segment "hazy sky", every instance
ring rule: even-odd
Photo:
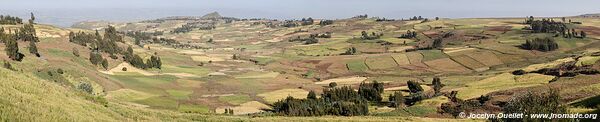
[[[134,21],[171,16],[199,16],[216,10],[225,16],[244,18],[269,18],[282,19],[307,17],[320,18],[346,18],[360,14],[366,14],[390,18],[405,18],[417,15],[428,17],[462,18],[469,17],[521,17],[530,15],[537,16],[567,16],[588,13],[600,13],[600,0],[474,0],[0,0],[0,14],[8,14],[26,17],[29,12],[35,12],[41,23],[49,23],[66,26],[78,21],[95,20],[122,21]]]

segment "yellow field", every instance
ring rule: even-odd
[[[352,77],[338,78],[330,79],[319,82],[315,82],[315,84],[324,85],[326,85],[333,82],[337,83],[338,85],[347,84],[358,84],[366,80],[368,78],[364,77],[354,76],[356,77]]]
[[[550,76],[538,74],[532,74],[532,73],[520,76],[516,76],[509,73],[504,73],[499,75],[481,80],[476,82],[466,84],[468,87],[459,88],[457,97],[463,99],[472,99],[491,92],[521,87],[527,87],[539,85],[546,84],[555,77],[554,76]]]
[[[257,96],[263,97],[264,100],[270,103],[273,103],[286,98],[289,96],[291,96],[295,98],[306,98],[307,94],[308,96],[308,91],[301,89],[280,89],[282,90],[278,90],[265,93],[258,94]]]

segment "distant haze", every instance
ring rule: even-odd
[[[101,20],[121,22],[145,20],[171,16],[199,16],[216,11],[225,16],[243,18],[296,19],[306,17],[331,19],[346,18],[361,14],[390,18],[406,18],[414,16],[450,18],[497,17],[551,16],[570,16],[589,13],[600,13],[600,0],[483,0],[1,0],[0,5],[0,14],[7,14],[29,18],[29,12],[34,12],[38,22],[67,27],[76,22]]]

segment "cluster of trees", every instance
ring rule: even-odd
[[[0,24],[7,24],[12,25],[21,24],[23,23],[21,18],[17,17],[14,17],[9,15],[3,16],[5,15],[0,15]]]
[[[521,47],[521,48],[529,50],[536,50],[545,52],[547,51],[551,51],[555,50],[559,48],[557,43],[554,40],[554,39],[546,37],[547,38],[536,38],[532,40],[526,40],[526,43],[522,44]]]
[[[306,19],[304,18],[301,19],[301,24],[302,26],[311,25],[314,23],[314,20],[310,17]]]
[[[324,26],[333,24],[335,22],[332,20],[321,20],[319,23],[319,25]]]
[[[280,26],[285,27],[289,27],[287,28],[300,26],[313,25],[314,23],[314,18],[313,20],[310,16],[309,18],[303,18],[300,20],[286,20],[282,23],[281,24]],[[330,24],[334,21],[331,21],[331,23],[321,23],[324,21],[321,21],[320,25],[326,24]],[[267,26],[269,26],[268,24]]]
[[[384,89],[384,88],[382,83],[380,83],[376,81],[372,82],[374,83],[364,83],[364,82],[359,85],[359,89],[358,91],[359,95],[366,99],[366,100],[376,102],[381,102],[382,100],[381,92],[382,94]]]
[[[549,75],[560,77],[574,77],[580,74],[592,75],[596,74],[600,74],[600,72],[591,65],[582,65],[580,66],[576,65],[578,61],[569,61],[571,62],[566,62],[559,65],[555,67],[545,68],[544,68],[534,71],[531,72],[540,74]],[[514,74],[521,75],[526,73],[528,73],[522,70],[517,70],[512,73]]]
[[[170,32],[173,33],[178,33],[176,34],[181,33],[186,33],[191,31],[195,28],[193,26],[186,24],[187,25],[183,25],[180,27],[176,28],[172,31]]]
[[[186,33],[191,31],[197,28],[197,29],[202,30],[211,30],[216,28],[217,27],[213,24],[215,23],[186,23],[186,24],[181,26],[181,27],[176,28],[170,33],[177,33],[175,34],[182,33]]]
[[[17,37],[13,34],[10,33],[12,32],[5,33],[5,32],[4,28],[0,28],[0,39],[5,45],[5,51],[7,55],[11,60],[20,61],[24,58],[24,56],[21,52],[20,54],[17,41]],[[9,31],[11,31],[10,29]]]
[[[134,38],[135,45],[137,45],[141,47],[143,46],[142,41],[144,41],[151,40],[154,36],[158,36],[163,35],[163,31],[156,31],[151,33],[147,32],[135,31],[130,31],[125,33],[123,33],[127,36]]]
[[[84,46],[89,46],[90,49],[110,54],[111,58],[115,59],[118,58],[114,55],[116,54],[120,54],[122,50],[119,46],[118,48],[117,42],[123,42],[123,38],[116,30],[113,26],[107,26],[109,27],[105,29],[104,35],[102,37],[100,34],[97,30],[94,34],[87,34],[83,32],[73,33],[75,32],[70,32],[69,35],[69,40],[70,42]]]
[[[525,21],[526,24],[529,24],[529,28],[526,28],[532,30],[533,33],[556,33],[555,37],[561,36],[565,38],[574,38],[572,37],[579,38],[584,38],[588,35],[583,31],[579,31],[581,32],[579,33],[573,29],[569,29],[565,23],[562,23],[565,21],[563,17],[563,22],[555,21],[553,19],[549,19],[535,20],[533,16],[529,16]]]
[[[379,22],[390,21],[395,21],[395,19],[379,18],[378,17],[375,21]]]
[[[130,64],[134,67],[142,69],[153,68],[161,69],[162,63],[160,58],[156,53],[146,60],[146,62],[143,61],[143,58],[138,55],[133,53],[133,50],[131,46],[130,45],[124,53],[124,60]]]
[[[366,99],[362,98],[360,94],[349,86],[344,86],[342,87],[337,87],[327,88],[323,90],[323,93],[320,98],[317,98],[313,90],[307,97],[307,99],[299,99],[291,97],[291,96],[283,100],[281,100],[273,104],[270,110],[275,113],[280,115],[295,116],[312,116],[333,115],[350,116],[354,116],[367,115],[369,110],[368,109],[369,104]]]
[[[375,81],[371,83],[361,83],[356,91],[349,86],[335,87],[338,85],[334,83],[329,83],[329,88],[325,88],[319,99],[314,91],[310,91],[306,99],[299,99],[291,97],[279,101],[273,104],[271,111],[279,115],[298,116],[311,116],[334,115],[350,116],[367,115],[369,111],[368,110],[369,103],[375,103],[379,104],[383,103],[381,94],[383,93],[384,89],[383,83]],[[423,92],[424,91],[418,82],[410,81],[407,82],[410,92],[409,96],[405,96],[400,92],[396,92],[389,96],[389,106],[399,108],[405,105],[412,105],[418,101],[426,98]],[[438,78],[434,78],[433,84],[436,94],[439,94],[441,87],[443,86]]]
[[[351,18],[355,19],[364,19],[368,18],[368,15],[366,14],[362,15],[358,15]]]
[[[89,55],[90,58],[89,59],[92,64],[96,66],[101,65],[104,69],[108,69],[108,63],[107,59],[103,58],[101,53],[99,51],[95,50],[96,51],[91,51]]]
[[[24,56],[21,52],[20,54],[17,40],[28,41],[29,41],[29,46],[28,48],[30,53],[35,55],[40,58],[40,54],[38,52],[36,44],[39,40],[36,34],[36,31],[34,27],[34,21],[35,17],[31,13],[31,19],[29,19],[29,23],[25,24],[17,30],[13,31],[11,30],[7,33],[6,34],[4,28],[0,28],[0,39],[5,45],[6,46],[5,51],[11,60],[20,61],[24,58]],[[9,18],[16,19],[9,16],[8,18]]]
[[[350,47],[352,48],[349,48],[346,50],[347,51],[339,55],[353,55],[357,53],[357,49],[354,47]]]
[[[377,34],[374,32],[373,32],[369,35],[366,31],[362,31],[361,34],[361,39],[366,40],[370,40],[379,39],[382,35],[383,37],[383,33]]]
[[[316,40],[316,36],[311,35],[307,38],[302,38],[299,36],[296,37],[298,38],[293,38],[288,41],[291,42],[303,42],[303,44],[307,44],[305,45],[317,43],[320,41],[317,38]]]
[[[411,20],[422,20],[427,19],[422,17],[422,16],[414,16],[411,18],[408,19]]]
[[[406,33],[401,35],[399,38],[404,38],[409,39],[418,37],[417,36],[417,35],[416,31],[412,31],[408,30],[407,31]]]

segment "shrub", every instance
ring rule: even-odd
[[[57,71],[57,73],[62,74],[64,74],[64,71],[60,68],[58,68]]]
[[[3,62],[3,67],[7,69],[15,71],[13,70],[15,70],[10,63],[11,62],[9,62],[5,60]]]
[[[335,82],[331,82],[331,84],[330,82],[328,86],[331,88],[333,88],[337,86],[337,83]]]
[[[84,82],[83,82],[78,85],[78,89],[79,89],[87,93],[92,94],[93,92],[93,87],[90,83]]]
[[[443,86],[443,84],[441,82],[439,77],[434,77],[432,83],[435,95],[437,95],[442,91],[440,91]]]
[[[77,57],[79,57],[80,56],[79,51],[77,48],[73,48],[72,50],[72,54]]]
[[[550,89],[549,91],[545,92],[538,93],[534,93],[530,91],[524,94],[513,97],[503,108],[503,113],[522,113],[526,115],[533,114],[539,114],[562,113],[568,113],[566,106],[561,103],[561,97],[557,89]],[[548,119],[544,119],[530,118],[526,116],[526,117],[518,119],[506,119],[506,121],[552,121]]]
[[[401,92],[396,91],[396,92],[393,93],[395,94],[391,94],[388,98],[390,103],[390,107],[393,107],[398,108],[402,107],[405,102],[405,99]]]

